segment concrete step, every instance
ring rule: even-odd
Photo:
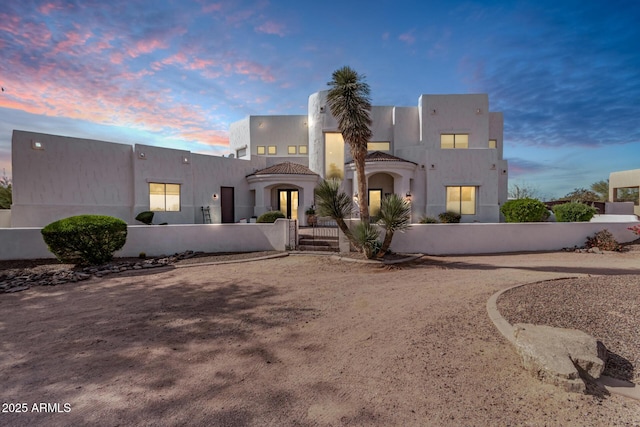
[[[316,251],[331,252],[339,252],[339,248],[337,247],[328,246],[310,245],[305,245],[301,244],[297,247],[299,251],[311,251],[318,252]]]

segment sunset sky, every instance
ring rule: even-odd
[[[112,0],[38,1],[5,1],[0,9],[0,141],[0,171],[11,177],[11,134],[16,129],[125,143],[142,143],[217,155],[228,154],[228,125],[250,114],[306,114],[308,95],[325,88],[333,70],[347,64],[368,77],[374,105],[417,106],[419,94],[488,93],[491,110],[505,113],[504,154],[509,161],[509,181],[536,188],[541,196],[552,198],[608,177],[611,170],[640,169],[640,1],[563,0],[517,1],[302,1]]]

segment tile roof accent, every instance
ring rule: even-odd
[[[295,163],[289,162],[285,162],[273,165],[264,169],[259,170],[247,176],[256,175],[279,174],[307,175],[318,175],[307,167],[303,165]]]
[[[379,151],[373,151],[375,152],[368,153],[365,157],[365,162],[376,162],[393,161],[406,162],[410,163],[417,164],[417,163],[397,157],[390,154]],[[352,160],[345,164],[350,164],[355,162]]]

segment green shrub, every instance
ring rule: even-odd
[[[563,204],[553,206],[553,211],[556,216],[556,221],[561,222],[588,222],[595,215],[597,211],[594,207],[578,202],[570,202]]]
[[[615,240],[613,236],[608,230],[605,229],[598,232],[592,237],[588,237],[586,241],[586,247],[589,248],[596,247],[601,250],[612,251],[621,251],[621,245]]]
[[[428,216],[424,216],[420,218],[419,223],[422,224],[434,224],[440,222],[436,218]]]
[[[363,222],[359,222],[352,230],[352,232],[355,242],[362,248],[366,258],[370,259],[377,254],[381,247],[381,243],[378,241],[379,233],[378,229],[371,224],[367,224]]]
[[[147,225],[152,225],[154,214],[154,212],[150,211],[142,211],[134,218],[138,221],[143,223]]]
[[[510,200],[503,204],[500,209],[501,213],[504,215],[506,222],[510,223],[525,222],[542,222],[549,218],[549,212],[544,203],[536,199],[528,198],[524,198],[522,199]]]
[[[280,211],[270,211],[264,213],[257,218],[257,223],[273,223],[279,218],[285,218],[285,215]]]
[[[459,223],[461,219],[461,215],[457,213],[449,211],[438,214],[438,217],[441,223]]]
[[[97,265],[110,261],[113,257],[113,253],[123,247],[126,241],[127,231],[127,224],[120,219],[108,216],[96,215],[81,215],[67,218],[51,223],[42,229],[43,238],[49,249],[60,261],[67,263]]]

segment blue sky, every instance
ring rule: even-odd
[[[526,184],[550,199],[607,177],[612,170],[640,169],[640,1],[582,1],[348,1],[302,2],[298,1],[116,0],[36,1],[24,0],[4,3],[0,11],[0,96],[0,168],[11,176],[10,145],[12,129],[25,130],[126,143],[143,143],[218,155],[228,153],[228,124],[251,114],[306,114],[308,95],[325,88],[333,70],[347,64],[368,77],[374,105],[416,106],[419,94],[488,93],[491,110],[505,113],[505,156],[509,161],[510,183]]]

